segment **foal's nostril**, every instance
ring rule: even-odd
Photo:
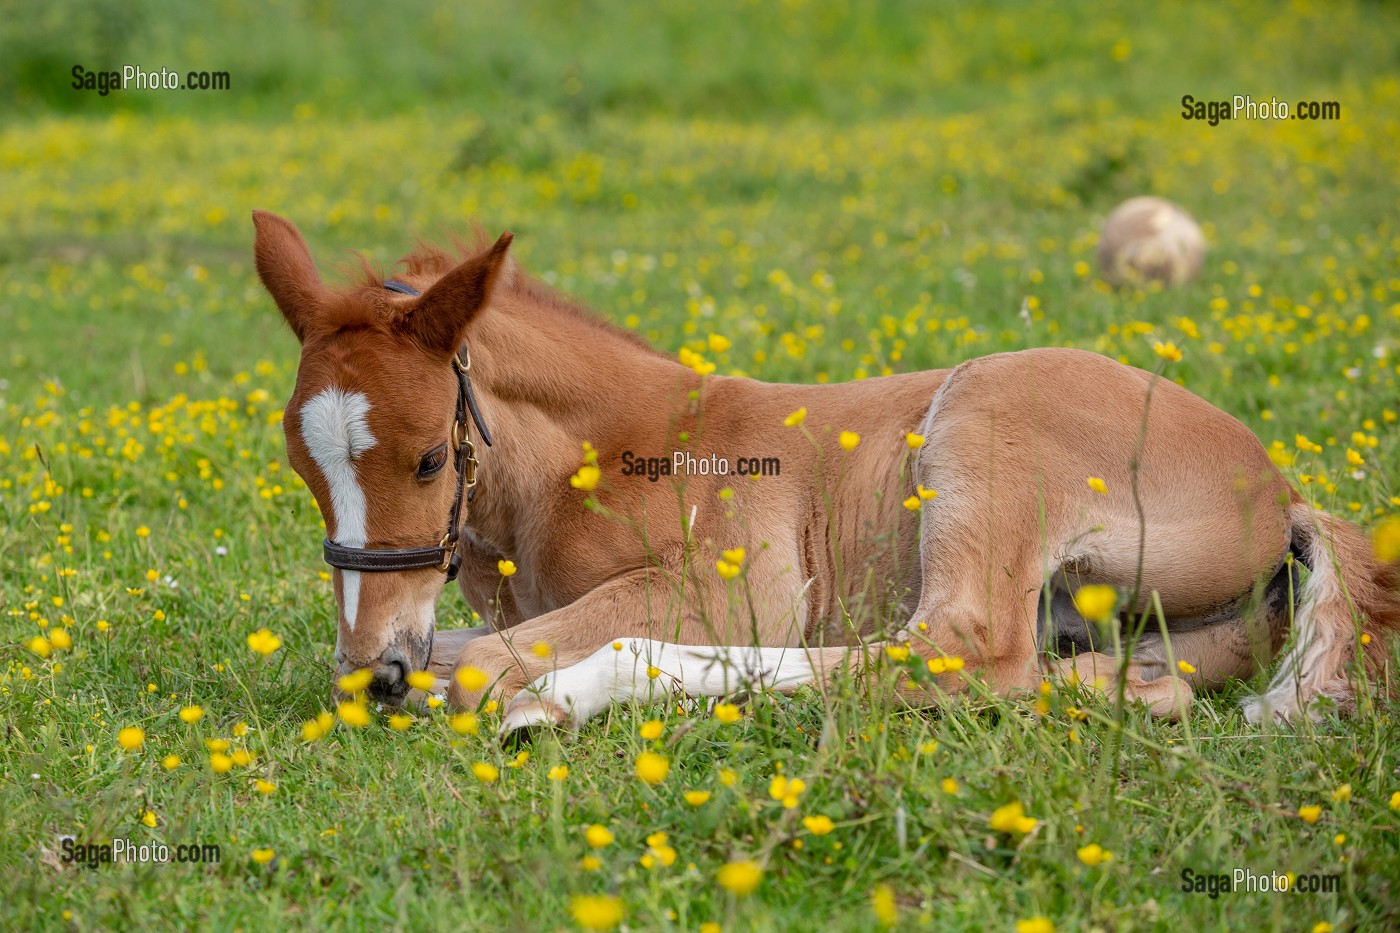
[[[377,699],[394,701],[400,699],[407,691],[408,685],[406,679],[408,671],[406,660],[395,651],[387,655],[375,666],[373,680],[369,688],[371,695]]]

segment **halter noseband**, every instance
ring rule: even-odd
[[[392,549],[347,547],[334,542],[328,537],[322,542],[325,563],[340,569],[367,572],[389,572],[436,568],[444,572],[449,583],[457,577],[462,559],[457,550],[459,530],[466,519],[475,492],[478,463],[470,432],[470,424],[475,423],[484,442],[491,447],[492,439],[482,417],[473,392],[469,375],[471,364],[469,349],[464,343],[451,362],[459,385],[451,435],[457,484],[446,533],[436,547]],[[415,297],[421,293],[405,283],[390,280],[383,283],[385,290]]]

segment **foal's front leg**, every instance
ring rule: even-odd
[[[618,638],[656,638],[671,642],[705,640],[701,617],[678,609],[679,601],[665,573],[637,571],[605,583],[568,606],[549,612],[509,629],[470,641],[455,660],[455,673],[448,683],[448,702],[455,708],[475,709],[488,693],[502,702],[509,702],[527,685],[541,677],[576,664]],[[486,685],[468,690],[457,675],[469,667],[485,674]],[[552,720],[563,721],[563,711]]]

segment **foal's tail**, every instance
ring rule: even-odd
[[[1357,694],[1366,688],[1366,677],[1388,683],[1389,646],[1400,627],[1400,564],[1380,564],[1361,529],[1298,500],[1289,507],[1293,549],[1311,571],[1295,607],[1294,642],[1265,693],[1244,703],[1246,718],[1257,722],[1270,715],[1286,721],[1301,713],[1312,714],[1310,706],[1315,697],[1329,697],[1345,712],[1355,708]],[[1362,664],[1357,665],[1359,647]]]

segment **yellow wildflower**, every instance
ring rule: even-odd
[[[610,895],[574,895],[571,901],[571,913],[574,919],[582,928],[592,931],[606,931],[614,929],[620,922],[624,914],[622,902],[618,897]]]
[[[713,712],[714,717],[722,723],[727,724],[732,724],[738,721],[742,718],[742,713],[740,709],[737,705],[729,703],[720,703],[715,706]]]
[[[635,763],[635,775],[646,784],[654,786],[662,782],[669,772],[669,762],[667,758],[659,754],[648,751],[640,754]]]
[[[1117,591],[1111,586],[1099,584],[1090,584],[1079,588],[1074,595],[1075,608],[1086,620],[1103,624],[1111,618],[1117,606],[1118,596]]]
[[[745,896],[752,893],[760,884],[763,872],[762,868],[749,859],[727,863],[718,871],[716,879],[720,886],[738,896]]]
[[[1038,824],[1038,820],[1028,816],[1024,813],[1023,806],[1018,800],[995,809],[989,820],[990,829],[1001,832],[1013,832],[1023,834],[1030,833]]]

